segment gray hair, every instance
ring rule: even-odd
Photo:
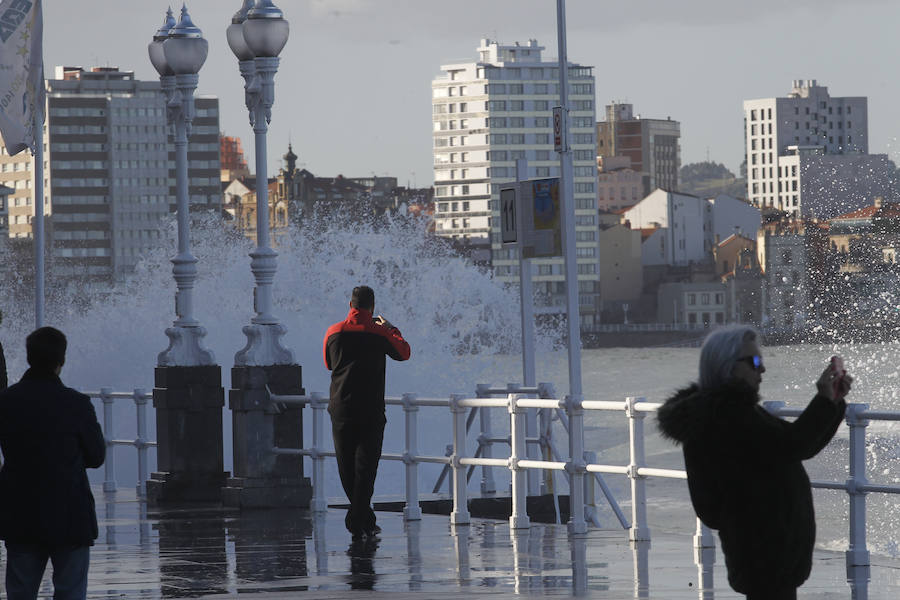
[[[740,356],[742,347],[745,342],[759,340],[760,336],[756,329],[747,325],[732,325],[717,329],[709,334],[706,338],[701,349],[699,368],[699,385],[701,389],[710,389],[718,387],[730,381],[732,370],[736,361]]]

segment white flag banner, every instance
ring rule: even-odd
[[[42,43],[43,32],[41,0],[1,0],[0,5],[0,134],[10,155],[14,155],[27,148],[36,151],[35,123],[43,123],[45,92],[43,72]]]

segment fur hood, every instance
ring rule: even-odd
[[[743,382],[733,382],[717,388],[702,391],[696,383],[679,390],[660,407],[657,414],[658,425],[663,436],[681,444],[701,436],[716,418],[735,409],[745,408],[757,404],[760,398],[758,392]]]

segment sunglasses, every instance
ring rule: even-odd
[[[753,355],[737,358],[735,361],[744,362],[758,371],[763,367],[762,357],[758,355]]]

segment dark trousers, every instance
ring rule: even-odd
[[[381,456],[385,421],[383,417],[360,422],[355,420],[339,421],[332,420],[333,438],[339,473],[343,488],[350,502],[350,506],[345,521],[347,529],[354,534],[370,531],[375,527],[376,519],[370,504],[373,493],[378,464]]]
[[[7,556],[6,583],[7,596],[9,600],[31,600],[36,599],[48,559],[52,562],[53,569],[54,600],[80,600],[86,598],[90,546],[85,546],[62,548],[48,548],[27,544],[17,544],[6,542]]]

